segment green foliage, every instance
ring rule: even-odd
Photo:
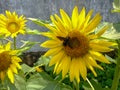
[[[39,19],[33,18],[27,18],[36,24],[40,26],[45,26],[45,24],[50,24],[52,22]]]
[[[16,75],[15,86],[16,86],[17,90],[72,90],[72,88],[69,86],[62,83],[61,82],[57,81],[54,80],[50,75],[48,75],[46,72],[40,72],[40,73],[37,73],[35,71],[32,71],[30,67],[25,66],[24,64],[23,69],[26,69],[24,72],[28,73],[26,71],[28,70],[30,74],[31,73],[31,71],[33,72],[30,76],[30,77],[25,80],[25,78],[23,77],[24,75]],[[28,69],[30,69],[29,71]],[[26,68],[27,68],[27,69]],[[20,86],[19,86],[20,85]]]
[[[53,74],[54,68],[54,66],[49,67],[49,62],[51,58],[51,56],[49,57],[41,56],[37,62],[36,63],[35,62],[33,67],[31,67],[25,64],[21,64],[22,70],[19,70],[18,74],[16,75],[15,73],[15,82],[13,85],[6,76],[5,79],[4,83],[1,82],[0,85],[0,90],[75,90],[75,87],[71,81],[70,83],[69,77],[70,76],[66,75],[65,79],[62,79],[62,75],[61,73],[57,75],[54,72]],[[115,58],[111,58],[110,56],[106,54],[105,56],[110,60],[111,64],[107,65],[102,63],[100,64],[104,69],[103,71],[98,69],[95,69],[97,74],[97,77],[94,77],[93,73],[89,72],[89,69],[88,71],[87,78],[89,78],[85,81],[81,78],[80,86],[80,90],[112,90],[109,88],[111,88],[113,80],[115,69],[115,68],[117,64],[116,58],[119,57],[117,58],[120,59],[120,51],[118,51],[118,56],[115,57]],[[108,30],[103,34],[101,38],[105,38],[112,41],[116,42],[116,40],[120,39],[120,23],[116,23],[104,22],[97,27],[93,33],[97,33],[98,32],[105,26],[109,26]],[[31,49],[35,44],[40,44],[40,42],[34,42],[21,40],[21,41],[23,44],[19,47],[16,49],[20,51],[19,52],[18,56],[21,56],[23,52],[27,52],[26,51]],[[36,24],[40,26],[45,26],[45,24],[53,24],[49,21],[41,20],[42,19],[31,18],[27,18]],[[120,0],[114,0],[113,4],[113,8],[112,12],[120,12]],[[38,30],[31,30],[30,28],[26,28],[26,34],[31,35],[40,35],[41,32]],[[4,36],[2,35],[0,35],[0,44],[4,44],[3,43],[4,40],[8,42],[13,42],[8,39],[9,38],[4,38]],[[36,69],[38,67],[40,68],[44,71],[39,72],[38,73]],[[120,89],[120,82],[118,85],[118,90]],[[117,50],[119,46],[120,48],[120,42],[118,42],[118,45]],[[16,45],[15,41],[14,43],[13,41],[14,45]],[[119,80],[119,77],[118,78]]]
[[[33,35],[40,35],[40,32],[37,30],[32,30],[28,28],[26,28],[26,34]]]
[[[107,31],[106,29],[106,33],[105,31],[102,36],[104,38],[115,40],[118,39],[120,39],[120,25],[118,24],[114,24],[116,23],[112,24],[114,23],[104,22],[102,23],[95,29],[95,33],[99,32],[103,27],[107,25],[109,27]]]
[[[113,8],[112,12],[116,12],[120,13],[120,0],[114,0],[113,4]]]

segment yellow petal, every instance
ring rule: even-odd
[[[93,67],[88,61],[86,57],[83,58],[86,65],[89,69],[93,72],[94,76],[98,76],[97,75]]]
[[[18,51],[19,50],[12,50],[8,53],[11,55],[17,55]]]
[[[105,26],[96,34],[99,38],[109,27],[108,26]]]
[[[63,57],[64,53],[65,52],[61,50],[60,52],[53,56],[51,60],[50,61],[49,66],[51,66],[56,63],[59,63]]]
[[[97,62],[91,57],[92,56],[88,54],[84,57],[86,57],[86,59],[90,65],[98,68],[102,70],[103,70],[103,68],[97,64]]]
[[[52,22],[54,23],[57,33],[57,36],[61,36],[66,37],[67,30],[65,30],[65,29],[62,25],[61,27],[61,23],[54,20],[53,19],[52,21],[53,17],[51,17]],[[62,29],[62,27],[63,27],[63,28]]]
[[[93,40],[97,38],[98,38],[98,36],[93,34],[87,36],[89,40],[92,40],[93,38]]]
[[[93,11],[94,10],[90,10],[87,15],[84,22],[84,27],[86,27],[87,26],[90,19],[92,15]]]
[[[21,69],[21,67],[19,63],[15,62],[14,61],[14,66],[15,64],[17,68],[20,69]]]
[[[12,71],[13,72],[17,74],[18,74],[16,66],[13,64],[11,65],[10,66],[10,67]]]
[[[53,48],[58,47],[62,45],[62,41],[58,40],[48,40],[44,42],[39,46],[41,46],[47,48]]]
[[[5,47],[5,50],[10,50],[11,46],[11,44],[12,43],[8,42]]]
[[[71,22],[71,21],[69,17],[66,12],[62,9],[60,9],[60,13],[63,21],[66,27],[67,28],[71,29],[71,25],[72,27]]]
[[[79,60],[78,61],[80,70],[79,68],[79,70],[81,75],[84,80],[86,80],[87,74],[87,70],[86,65],[82,58],[78,58]]]
[[[90,48],[95,51],[100,52],[109,52],[113,50],[113,49],[107,47],[103,45],[104,46],[95,44],[90,44]],[[104,44],[104,43],[103,42],[103,44]]]
[[[53,39],[56,37],[54,33],[50,32],[42,32],[39,34],[50,38]]]
[[[63,32],[63,35],[61,36],[66,36],[66,35],[68,32],[66,28],[65,27],[64,23],[63,22],[58,15],[55,14],[56,19],[58,23],[57,27],[58,27],[61,32]]]
[[[90,50],[91,51],[89,51],[91,56],[96,60],[104,63],[108,63],[109,64],[110,63],[107,58],[103,57],[105,56],[101,54],[101,53]]]
[[[84,32],[88,34],[94,30],[98,25],[100,22],[102,17],[101,17],[99,13],[97,13],[94,18],[90,21]]]
[[[73,8],[72,17],[72,24],[74,29],[76,29],[78,24],[78,9],[76,5],[74,9]]]
[[[80,80],[80,75],[79,68],[80,70],[78,60],[75,58],[73,58],[71,62],[70,69],[70,75],[69,73],[70,77],[70,81],[74,81],[75,78],[79,84]]]
[[[106,40],[102,39],[104,40],[100,39],[95,39],[90,41],[91,44],[95,44],[103,46],[109,47],[117,45],[117,43],[108,41],[109,40]]]
[[[70,57],[66,55],[61,61],[61,65],[62,64],[60,68],[62,68],[62,78],[65,78],[65,76],[68,72],[70,67],[71,62],[71,58]]]
[[[81,26],[83,23],[85,19],[85,8],[84,6],[79,15],[79,19],[78,22],[79,20],[78,24],[78,28],[76,29],[81,30],[79,29],[83,26]]]
[[[54,27],[49,24],[45,24],[45,26],[55,34],[59,33],[58,32],[55,27]]]
[[[22,61],[19,57],[15,56],[11,57],[12,59],[13,64],[15,62],[19,63],[17,62],[22,62]]]
[[[12,70],[9,68],[7,72],[8,77],[13,84],[14,82],[14,76]]]
[[[62,50],[64,48],[62,47],[55,47],[57,48],[53,48],[47,51],[44,55],[45,56],[51,56],[56,54]]]

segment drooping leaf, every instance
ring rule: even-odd
[[[50,24],[52,22],[48,21],[42,20],[34,18],[27,18],[36,24],[40,26],[44,26],[46,24]]]

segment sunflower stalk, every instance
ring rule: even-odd
[[[13,41],[14,45],[14,51],[16,48],[16,37],[14,37],[14,43]]]
[[[118,54],[117,52],[118,55],[116,67],[113,80],[111,90],[117,90],[119,82],[120,76],[120,40],[117,40],[118,46]]]
[[[81,90],[79,88],[79,84],[75,79],[73,82],[75,89],[76,90]]]

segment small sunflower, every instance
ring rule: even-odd
[[[51,31],[49,32],[44,32],[41,34],[50,38],[50,39],[42,43],[41,46],[46,48],[50,48],[45,54],[45,56],[47,56],[51,55],[52,57],[49,64],[50,66],[55,65],[54,69],[54,73],[59,74],[61,71],[62,73],[62,78],[65,78],[66,74],[69,74],[70,78],[70,81],[73,81],[75,78],[79,84],[80,81],[80,76],[85,80],[86,80],[87,74],[87,69],[90,69],[93,73],[96,77],[97,76],[96,71],[95,73],[94,67],[96,67],[103,70],[103,68],[96,62],[110,63],[106,57],[101,53],[104,52],[108,52],[114,49],[109,48],[117,44],[101,38],[100,37],[108,28],[108,26],[103,27],[99,32],[95,34],[94,31],[96,27],[97,27],[101,20],[101,16],[98,12],[93,18],[91,18],[93,10],[90,10],[86,15],[86,12],[84,6],[80,13],[79,14],[78,9],[76,6],[73,10],[72,15],[71,17],[68,16],[66,12],[62,9],[60,9],[60,13],[61,17],[60,17],[57,15],[56,14],[50,17],[53,24],[54,25],[46,24],[44,25]]]
[[[0,46],[0,78],[3,82],[6,75],[7,75],[11,82],[14,83],[14,73],[17,74],[18,73],[17,68],[20,69],[21,69],[21,65],[20,67],[19,62],[23,61],[18,57],[16,56],[18,51],[16,50],[10,50],[10,43],[6,44],[6,46]]]
[[[17,36],[17,34],[21,33],[22,34],[23,34],[26,32],[24,31],[25,27],[25,23],[26,21],[24,16],[22,14],[19,18],[18,15],[17,16],[16,12],[11,13],[10,11],[6,11],[6,16],[2,14],[0,14],[0,30],[1,28],[0,32],[1,34],[5,34],[6,37],[11,36],[13,38]]]

